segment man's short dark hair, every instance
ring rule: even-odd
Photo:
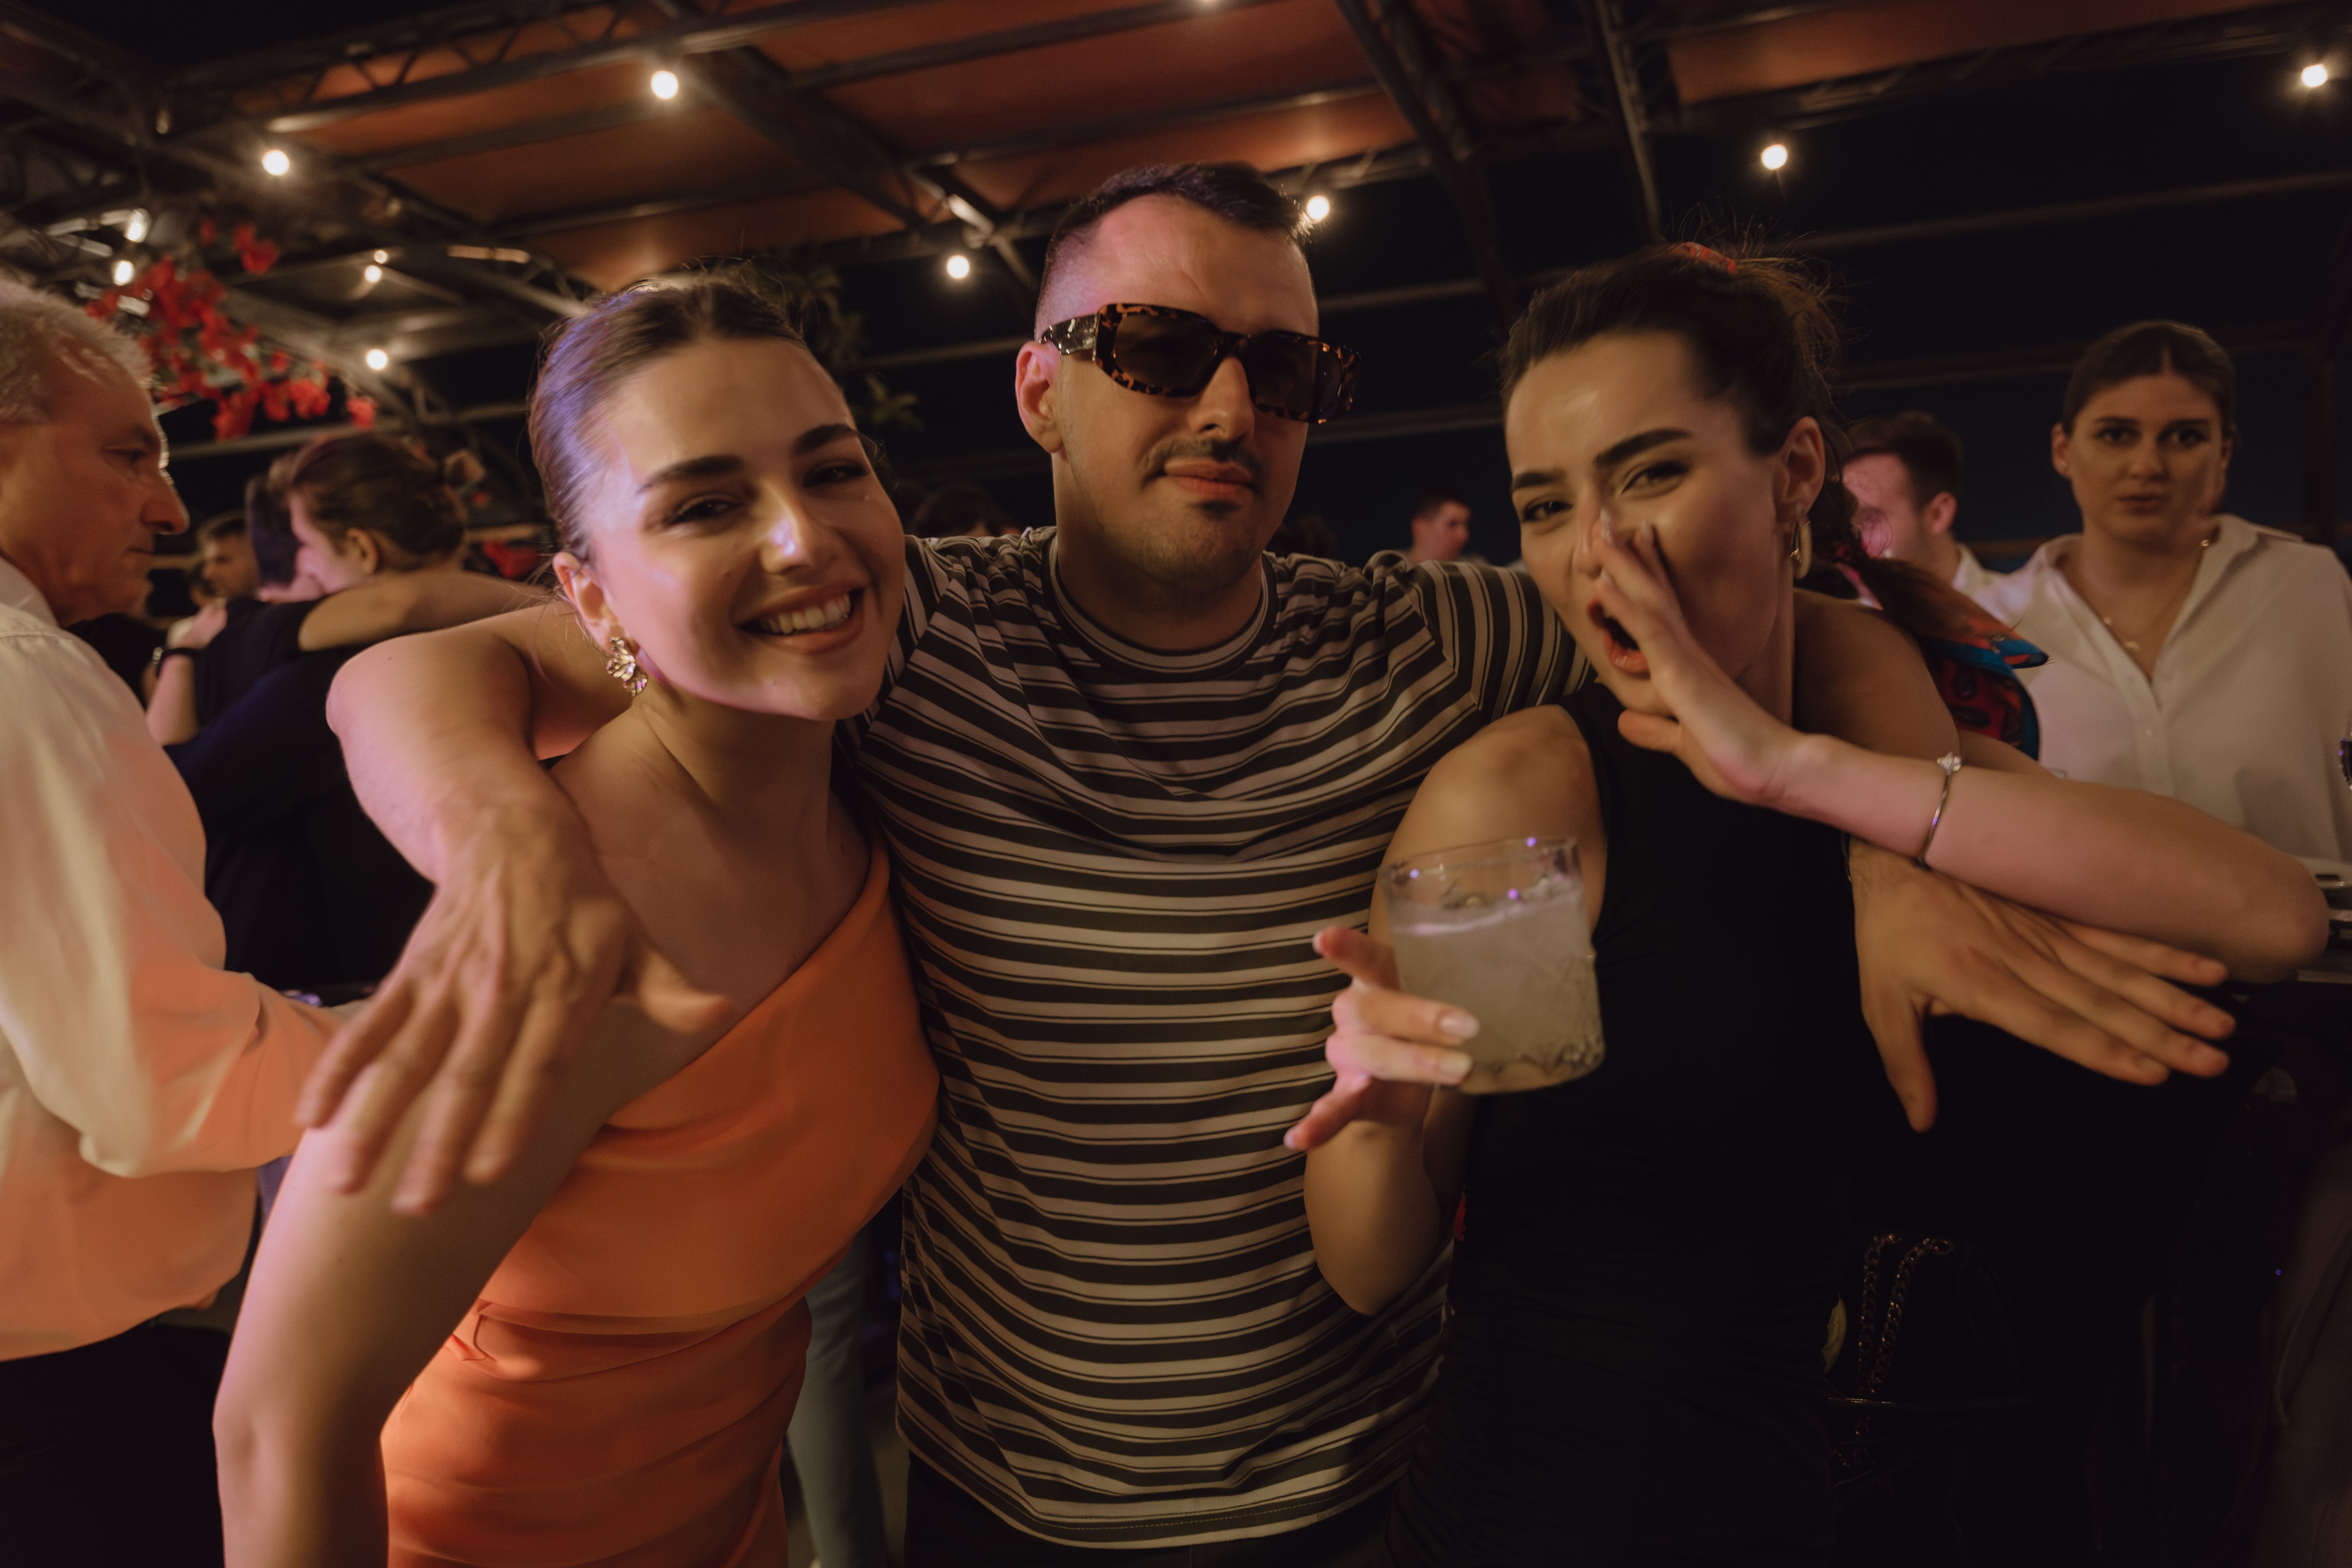
[[[1957,500],[1960,495],[1963,468],[1963,446],[1958,434],[1925,411],[1912,410],[1859,420],[1848,432],[1852,448],[1846,460],[1881,454],[1895,456],[1907,472],[1914,506],[1923,509],[1936,495],[1948,493]]]
[[[1412,520],[1417,521],[1430,516],[1445,505],[1458,505],[1468,510],[1470,502],[1459,490],[1440,484],[1424,487],[1416,496],[1411,514]]]
[[[232,536],[244,536],[247,531],[247,519],[242,510],[219,513],[208,518],[196,527],[194,533],[199,545]]]
[[[1108,213],[1132,201],[1149,196],[1169,196],[1183,201],[1244,227],[1280,235],[1297,244],[1308,226],[1300,203],[1271,184],[1254,166],[1243,162],[1142,165],[1117,173],[1067,208],[1049,238],[1040,273],[1039,299],[1048,298],[1056,268],[1084,250],[1093,230]]]

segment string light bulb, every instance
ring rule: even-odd
[[[961,281],[968,278],[972,270],[970,258],[961,253],[949,255],[945,262],[945,271],[952,280]]]
[[[376,264],[386,264],[391,259],[387,249],[377,249],[373,253],[372,259]]]
[[[390,363],[390,357],[387,351],[380,347],[367,349],[364,357],[365,363],[370,370],[379,372],[387,369]]]
[[[665,100],[675,99],[679,91],[680,85],[678,77],[675,72],[667,68],[655,70],[650,79],[650,89],[656,97]]]
[[[1767,171],[1778,172],[1787,165],[1790,156],[1789,150],[1785,144],[1777,142],[1765,146],[1759,154],[1762,165]]]
[[[134,264],[128,258],[121,258],[115,261],[111,273],[112,280],[117,287],[129,285],[135,274]]]
[[[2306,89],[2315,89],[2323,86],[2330,79],[2331,74],[2328,67],[2324,62],[2315,62],[2305,67],[2300,73],[2301,83]]]
[[[272,146],[263,153],[260,162],[265,171],[272,176],[282,177],[289,173],[291,164],[289,156],[281,149]]]
[[[1309,196],[1305,204],[1305,214],[1309,223],[1319,223],[1328,216],[1331,210],[1331,203],[1328,195],[1318,193]]]
[[[366,283],[372,285],[378,283],[383,276],[383,268],[372,263],[363,268],[363,279]]]
[[[129,214],[124,227],[124,237],[129,243],[135,244],[142,242],[150,231],[152,220],[149,213],[142,209],[135,209]]]

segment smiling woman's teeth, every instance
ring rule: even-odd
[[[834,628],[847,620],[853,607],[853,595],[845,594],[833,600],[821,605],[769,616],[753,623],[754,629],[767,635],[786,636]]]

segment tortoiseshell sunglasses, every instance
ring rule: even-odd
[[[1113,303],[1091,314],[1058,322],[1042,331],[1039,340],[1065,353],[1089,356],[1117,384],[1150,395],[1188,398],[1206,386],[1225,357],[1237,358],[1248,380],[1255,408],[1292,420],[1320,424],[1348,411],[1357,387],[1358,358],[1351,351],[1317,338],[1280,330],[1247,334],[1227,332],[1204,316],[1171,308],[1139,303]]]

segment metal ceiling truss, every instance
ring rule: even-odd
[[[1648,96],[1628,27],[1624,0],[1580,0],[1580,7],[1592,47],[1604,68],[1637,198],[1641,231],[1645,242],[1655,243],[1663,237],[1663,212],[1652,147]]]
[[[1413,132],[1431,169],[1455,208],[1475,274],[1486,283],[1492,322],[1499,333],[1517,308],[1502,263],[1496,219],[1467,122],[1442,76],[1432,68],[1417,35],[1406,0],[1333,0],[1383,89]]]
[[[545,6],[487,33],[458,25],[436,30],[421,28],[397,50],[354,52],[334,59],[315,59],[303,72],[262,74],[240,82],[198,72],[178,79],[184,89],[236,87],[247,91],[282,83],[278,102],[263,112],[266,128],[276,132],[296,132],[394,108],[446,100],[572,72],[636,60],[676,60],[748,47],[754,39],[816,23],[923,3],[919,0],[805,0],[675,15],[650,0],[614,0],[614,4],[567,7]],[[320,97],[338,68],[355,69],[376,85],[360,92]],[[464,68],[416,79],[413,68],[445,49],[466,62]],[[569,46],[517,54],[518,47],[551,26],[561,32]]]
[[[436,353],[488,342],[528,341],[547,319],[583,310],[573,283],[551,262],[517,250],[475,222],[331,154],[295,148],[299,165],[283,180],[260,167],[261,132],[232,110],[166,91],[151,72],[106,44],[12,0],[0,0],[0,29],[29,41],[80,75],[41,79],[0,70],[0,92],[32,116],[0,132],[0,254],[43,280],[95,293],[118,263],[155,254],[130,238],[126,209],[144,208],[163,244],[177,224],[192,225],[224,194],[288,252],[288,267],[260,279],[226,275],[230,312],[261,331],[271,344],[321,361],[396,416],[418,416],[433,395],[422,382],[396,370],[370,370],[365,351],[391,343]],[[308,260],[349,274],[354,296],[364,296],[362,268],[379,265],[411,305],[335,319],[287,296]],[[478,258],[509,255],[528,267],[521,278]],[[478,259],[454,260],[452,247]]]

